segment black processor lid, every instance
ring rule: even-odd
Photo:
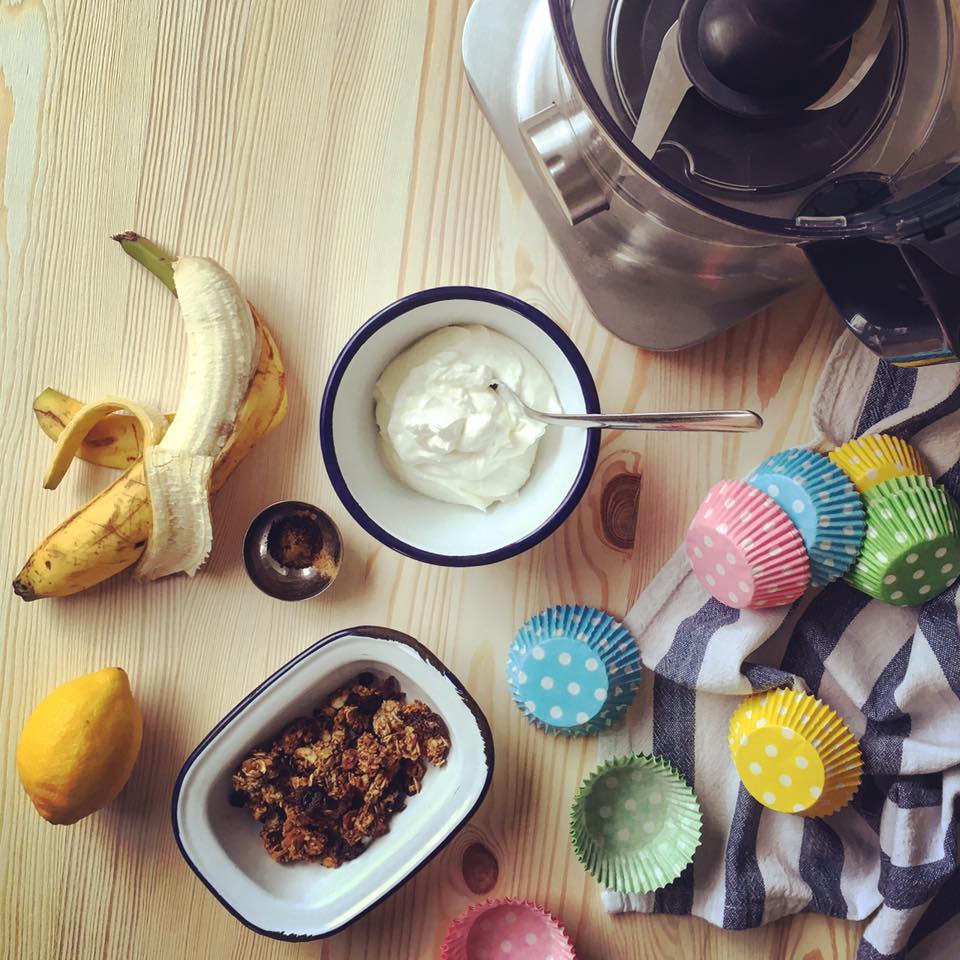
[[[904,3],[897,0],[618,0],[548,0],[561,52],[581,99],[624,159],[696,208],[747,228],[801,239],[859,235],[889,239],[914,235],[960,216],[960,84],[953,72],[960,47],[960,33],[949,0]]]

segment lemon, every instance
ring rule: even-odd
[[[127,674],[121,668],[111,667],[71,680],[59,686],[37,706],[24,725],[16,750],[16,764],[21,783],[40,815],[54,824],[72,824],[104,806],[117,795],[126,783],[136,762],[142,740],[142,717],[129,685]]]

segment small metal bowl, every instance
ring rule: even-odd
[[[342,558],[342,540],[337,526],[329,516],[311,504],[298,501],[282,501],[266,507],[251,523],[244,538],[243,553],[246,570],[251,580],[261,591],[277,599],[292,601],[307,599],[323,592],[332,584],[340,570]]]

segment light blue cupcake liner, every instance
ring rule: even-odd
[[[746,482],[770,496],[789,517],[801,534],[810,559],[811,586],[824,586],[845,574],[856,561],[862,547],[866,531],[865,512],[861,497],[847,475],[824,455],[801,448],[794,448],[769,457],[747,476]]]
[[[560,735],[573,736],[593,734],[610,727],[620,720],[633,701],[641,676],[640,654],[635,639],[623,625],[607,613],[590,607],[569,605],[551,608],[531,617],[520,629],[508,653],[507,677],[514,700],[525,716],[537,727]]]

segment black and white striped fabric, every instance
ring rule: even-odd
[[[960,816],[960,639],[957,585],[921,608],[896,608],[871,600],[840,581],[788,609],[737,612],[709,598],[692,574],[681,549],[643,593],[625,620],[639,641],[647,673],[640,706],[633,707],[627,725],[601,738],[603,757],[634,751],[652,752],[668,758],[695,788],[704,811],[703,841],[693,863],[676,882],[653,895],[631,897],[604,890],[604,904],[608,911],[693,914],[731,930],[753,927],[803,910],[848,919],[869,919],[857,960],[960,958],[960,868],[958,864],[958,820]],[[788,685],[817,695],[841,714],[862,744],[865,777],[853,804],[826,820],[809,819],[766,811],[744,791],[727,751],[727,725],[738,700],[754,691]],[[892,432],[918,445],[938,480],[960,496],[960,365],[915,370],[882,365],[850,336],[843,335],[829,359],[814,402],[813,417],[820,439],[835,445],[865,432]]]

